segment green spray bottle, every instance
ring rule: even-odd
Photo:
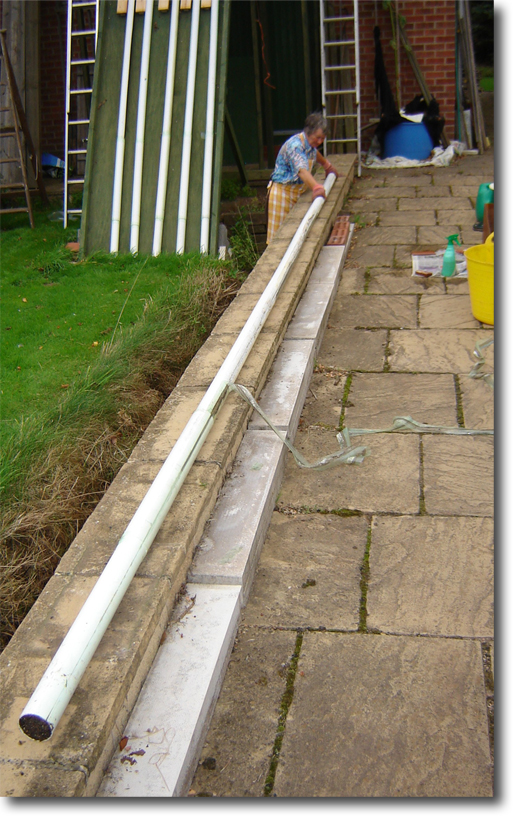
[[[456,266],[455,250],[454,247],[453,242],[457,242],[457,244],[461,246],[457,233],[456,235],[451,235],[447,237],[448,243],[446,250],[444,254],[441,275],[445,277],[449,277],[454,275]]]

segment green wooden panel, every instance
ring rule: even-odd
[[[98,45],[93,102],[94,111],[90,126],[81,238],[84,251],[87,255],[98,249],[110,250],[110,239],[115,152],[126,16],[116,14],[116,0],[105,0],[101,10],[101,31]],[[154,1],[147,98],[139,245],[139,253],[152,253],[156,198],[160,153],[171,14],[159,12]],[[171,135],[171,143],[162,246],[163,252],[175,252],[176,246],[178,208],[192,11],[179,11],[177,54]],[[200,15],[198,52],[196,72],[186,238],[185,251],[199,249],[205,136],[210,26],[210,9],[201,9]],[[144,15],[136,14],[134,20],[126,121],[119,251],[129,252],[137,116]]]

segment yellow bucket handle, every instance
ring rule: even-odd
[[[485,246],[494,242],[494,232],[491,232],[485,241]]]

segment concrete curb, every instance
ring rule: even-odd
[[[186,579],[196,545],[213,510],[224,479],[231,468],[252,410],[234,395],[228,397],[166,520],[132,583],[53,736],[43,744],[29,739],[20,731],[17,719],[101,572],[128,523],[214,375],[282,257],[309,205],[309,196],[297,204],[205,344],[191,362],[180,381],[70,547],[53,576],[0,658],[0,723],[2,792],[6,796],[94,796],[156,653],[181,588]],[[354,173],[354,156],[331,158],[341,174],[330,194],[282,288],[275,305],[238,378],[258,397],[312,270],[350,186]]]
[[[188,576],[187,595],[189,610],[182,617],[179,608],[166,631],[166,638],[158,653],[125,729],[126,747],[115,753],[98,792],[99,797],[162,797],[187,796],[229,660],[241,611],[247,601],[262,545],[265,539],[283,476],[286,447],[254,412],[237,454],[232,472],[226,481],[195,553]],[[261,406],[276,427],[293,441],[313,371],[315,354],[321,342],[349,245],[322,248],[312,276],[278,353],[260,400]]]

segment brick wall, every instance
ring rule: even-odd
[[[431,94],[435,97],[440,106],[440,113],[446,120],[445,131],[449,141],[455,137],[455,105],[456,95],[455,72],[455,0],[398,0],[399,13],[406,19],[405,30]],[[392,35],[390,11],[383,9],[383,3],[372,0],[359,0],[361,79],[361,123],[363,128],[371,118],[379,117],[381,112],[374,90],[374,25],[380,26],[382,48],[389,82],[396,101],[395,55],[391,45]],[[402,106],[421,92],[403,46],[400,45],[400,77]],[[368,149],[374,131],[372,127],[362,133],[362,150]]]

